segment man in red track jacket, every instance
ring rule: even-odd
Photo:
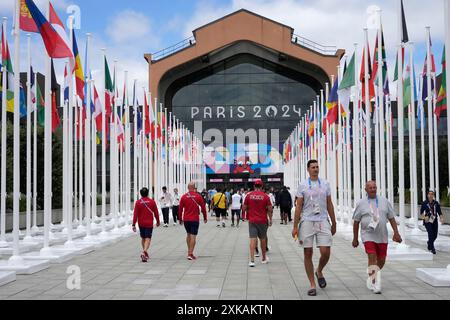
[[[188,184],[188,192],[181,197],[179,207],[179,212],[178,212],[180,224],[184,224],[187,234],[186,240],[188,249],[188,253],[187,260],[195,260],[197,257],[193,254],[199,227],[199,221],[200,211],[203,213],[204,223],[207,223],[207,215],[205,203],[202,197],[199,193],[195,192],[196,184],[192,182]]]
[[[134,211],[132,226],[134,232],[136,232],[136,222],[138,222],[140,233],[141,238],[141,242],[143,250],[141,257],[142,262],[147,262],[149,258],[148,251],[151,242],[153,227],[153,220],[156,219],[158,228],[160,226],[160,222],[158,210],[155,201],[148,197],[149,191],[147,188],[140,189],[141,199],[137,200],[135,204]]]

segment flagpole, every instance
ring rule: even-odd
[[[6,143],[7,141],[6,132],[7,132],[6,128],[7,124],[6,119],[6,107],[2,107],[1,114],[2,112],[2,119],[1,152],[1,188],[0,201],[1,199],[0,212],[1,217],[0,220],[0,226],[1,230],[0,235],[0,248],[9,246],[6,240],[6,155],[7,147]],[[2,106],[7,106],[7,70],[6,66],[2,66]],[[3,16],[2,34],[6,42],[6,30],[7,18]]]
[[[90,62],[88,49],[87,49],[85,58],[87,62],[85,66],[86,80],[86,103],[85,107],[86,109],[85,132],[85,148],[84,153],[85,164],[84,168],[85,196],[85,205],[86,239],[91,239],[91,200],[93,203],[95,199],[92,197],[91,182],[94,178],[91,171],[91,164],[94,165],[94,154],[91,153],[92,144],[97,143],[91,137],[91,130],[95,133],[95,127],[91,127],[92,110],[91,109],[91,87],[92,81],[90,73],[89,62]],[[87,32],[86,47],[89,48],[91,34]],[[80,184],[81,186],[82,180],[80,177]],[[80,160],[81,158],[81,150],[80,152]],[[80,170],[80,176],[81,178],[81,168]]]
[[[102,230],[100,234],[102,236],[107,235],[106,230],[106,142],[107,144],[106,137],[106,101],[106,89],[106,78],[105,74],[106,66],[105,68],[106,58],[106,49],[102,47],[101,51],[103,52],[102,74],[103,78],[102,96],[99,101],[102,101],[102,111],[101,115],[102,119],[102,152],[101,156],[102,166],[102,177],[101,181],[102,187],[102,205],[101,209],[102,211],[101,226]],[[111,145],[110,147],[110,160],[111,158]],[[110,210],[111,208],[111,197],[110,195]],[[110,168],[110,179],[111,177],[111,166]]]
[[[359,123],[359,90],[357,79],[358,79],[357,54],[357,48],[358,44],[354,42],[354,61],[355,65],[354,69],[355,75],[355,81],[353,101],[353,124],[354,122],[353,139],[354,142],[353,147],[353,158],[354,188],[354,207],[356,207],[356,203],[361,199],[361,190],[360,177],[361,173],[360,164],[360,147],[359,130],[360,132]]]
[[[125,187],[126,193],[125,214],[126,219],[127,223],[130,212],[131,200],[131,175],[130,171],[131,171],[130,140],[130,121],[129,123],[130,118],[128,94],[126,94],[126,106],[125,104],[126,110],[126,121],[125,125],[126,129],[126,158],[125,162],[126,170],[126,185]],[[125,71],[126,77],[125,75],[126,82],[127,80],[128,71]]]
[[[30,71],[31,67],[31,35],[27,33],[27,59],[28,63],[27,76],[27,109],[26,140],[26,180],[26,235],[23,241],[32,241],[31,232],[31,168],[31,114],[30,116],[31,108],[31,75]]]
[[[370,121],[371,115],[370,94],[369,89],[369,58],[368,35],[368,29],[364,28],[365,53],[364,64],[365,70],[364,79],[365,93],[366,123],[365,121],[366,127],[366,157],[367,163],[366,167],[367,171],[367,180],[372,180],[372,171],[371,142],[371,125]]]
[[[34,73],[34,81],[35,85],[34,90],[34,95],[36,99],[36,102],[33,114],[33,225],[31,229],[32,233],[36,234],[40,230],[37,226],[37,115],[38,111],[37,108],[39,103],[37,99],[38,98],[37,93],[37,73]]]
[[[437,116],[435,112],[433,112],[433,116],[434,136],[433,140],[434,142],[434,149],[435,181],[435,197],[438,202],[440,202],[440,196],[439,175],[439,158],[438,153],[439,145],[437,127]],[[433,83],[435,84],[435,88],[432,91],[433,110],[436,110],[436,75],[434,71],[431,76],[433,77]]]
[[[446,114],[447,112],[447,141],[448,163],[449,184],[447,194],[450,194],[450,115],[449,101],[450,87],[450,83],[449,79],[450,75],[450,5],[449,1],[444,1],[444,12],[445,34],[445,45],[446,51],[445,49],[446,73],[446,91],[447,109]]]
[[[79,106],[78,115],[78,132],[79,137],[78,142],[78,163],[79,167],[78,172],[78,201],[79,225],[77,229],[80,231],[84,231],[85,227],[83,224],[83,195],[84,197],[83,188],[83,121],[84,123],[84,129],[86,132],[86,127],[87,121],[83,117],[83,100]],[[86,145],[89,139],[89,135],[84,134],[84,144]],[[88,77],[85,77],[85,82],[86,89],[88,86],[87,81]],[[88,112],[86,105],[86,117]]]
[[[419,106],[420,110],[420,113],[419,118],[420,116],[421,130],[421,169],[422,191],[422,199],[426,199],[426,187],[425,168],[426,164],[425,163],[425,145],[424,120],[425,122],[424,115],[424,107],[422,97],[423,85],[423,79],[421,76],[419,79],[419,88],[421,88],[421,90],[418,101]]]
[[[381,8],[378,12],[379,23],[377,35],[378,41],[378,70],[377,68],[378,76],[378,115],[377,119],[378,121],[378,126],[380,153],[379,155],[380,159],[380,171],[379,176],[380,178],[381,196],[386,197],[386,173],[385,169],[386,165],[385,160],[385,152],[384,129],[385,126],[384,121],[384,83],[385,79],[383,78],[384,64],[383,57],[384,43],[382,35],[382,13]],[[386,77],[388,76],[386,72]]]
[[[68,174],[67,161],[68,163],[67,154],[67,106],[64,98],[62,103],[63,109],[63,132],[62,136],[63,154],[62,177],[63,175],[62,202],[62,209],[63,207],[61,226],[64,227],[62,231],[64,234],[67,233],[67,210],[68,212],[67,203],[67,178]],[[68,62],[65,62],[64,77],[68,76],[67,72]],[[66,89],[63,87],[63,91]]]
[[[134,81],[133,90],[133,187],[134,201],[136,201],[138,196],[138,185],[137,168],[138,146],[137,125],[137,109],[136,100],[137,102],[136,95],[136,80],[137,82],[136,78]]]
[[[97,132],[102,129],[97,127],[96,122],[96,118],[91,114],[91,129],[90,127],[91,139],[90,143],[91,149],[91,154],[90,158],[91,162],[91,184],[90,189],[91,197],[91,207],[89,216],[90,228],[94,227],[94,219],[97,218],[97,186],[98,188],[97,177],[98,170],[97,163]],[[88,88],[95,88],[95,81],[92,79],[90,79],[92,85]],[[92,90],[89,97],[90,98],[87,103],[90,106],[92,98]]]
[[[432,105],[431,82],[431,59],[430,36],[430,28],[428,25],[426,28],[427,56],[426,54],[427,60],[426,64],[427,72],[426,70],[427,82],[427,95],[428,117],[428,136],[429,144],[428,142],[429,154],[429,170],[430,188],[433,189],[435,188],[435,183],[434,179],[435,175],[434,170],[434,159],[433,151],[434,147],[433,138],[433,118]]]

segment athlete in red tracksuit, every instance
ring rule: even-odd
[[[196,242],[196,237],[198,233],[199,225],[199,221],[200,211],[203,213],[204,223],[207,223],[207,213],[205,203],[201,195],[197,192],[195,192],[196,184],[192,182],[188,184],[188,192],[182,196],[180,200],[178,216],[180,224],[184,224],[187,234],[186,240],[188,249],[188,253],[187,260],[195,260],[196,258],[193,253]]]
[[[140,189],[141,199],[137,200],[135,204],[134,211],[132,226],[134,232],[136,232],[136,222],[138,222],[141,238],[141,242],[143,250],[141,257],[142,262],[146,262],[149,258],[148,251],[151,242],[153,227],[153,220],[156,219],[158,228],[160,226],[160,222],[158,210],[155,201],[148,197],[149,191],[147,188]]]

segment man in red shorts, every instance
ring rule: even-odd
[[[375,181],[368,181],[365,188],[368,196],[357,203],[353,217],[354,222],[353,233],[354,235],[352,245],[356,248],[359,244],[358,238],[359,228],[361,224],[361,238],[368,256],[368,273],[367,288],[377,294],[381,293],[381,270],[384,266],[387,254],[388,238],[387,222],[389,221],[394,232],[393,241],[401,243],[402,239],[399,233],[395,219],[395,213],[391,204],[386,198],[377,195],[377,186]]]
[[[136,232],[136,222],[138,222],[140,233],[141,239],[141,243],[143,250],[141,257],[142,262],[147,262],[149,258],[148,251],[151,242],[153,227],[153,220],[156,219],[158,228],[160,225],[160,221],[157,207],[155,201],[148,197],[149,191],[147,188],[140,189],[141,199],[137,200],[135,204],[134,211],[132,226],[133,232]]]
[[[257,239],[259,238],[261,242],[262,260],[262,264],[268,263],[268,257],[266,256],[267,240],[267,228],[272,225],[272,218],[273,208],[269,197],[262,189],[263,184],[261,180],[257,179],[254,184],[255,188],[255,191],[248,193],[245,198],[243,206],[243,212],[246,212],[249,223],[250,251],[250,258],[249,267],[255,267],[254,259],[255,257],[255,250],[257,246]]]
[[[196,188],[195,183],[192,182],[188,184],[188,192],[182,196],[180,200],[179,207],[178,215],[180,224],[184,224],[187,234],[186,241],[188,249],[188,253],[187,260],[194,260],[198,258],[193,254],[196,242],[196,237],[198,233],[199,225],[199,221],[200,211],[203,213],[204,223],[207,223],[207,215],[205,203],[202,196],[198,192],[194,192]]]

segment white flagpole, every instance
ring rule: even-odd
[[[419,95],[418,103],[421,111],[419,116],[421,120],[421,129],[420,127],[421,133],[421,169],[422,191],[422,199],[426,199],[426,189],[425,168],[426,164],[425,163],[425,138],[424,127],[425,123],[424,114],[424,106],[422,98],[423,84],[423,78],[419,76],[419,88],[421,88],[421,91]]]
[[[149,122],[150,126],[149,129],[148,148],[147,153],[148,151],[148,166],[147,170],[148,178],[148,187],[150,192],[150,196],[152,196],[152,191],[154,187],[153,162],[153,154],[152,149],[153,143],[151,130],[151,126],[152,124],[150,120]],[[148,113],[147,117],[150,117],[150,114],[153,113],[152,100],[151,93],[147,92],[148,109]],[[153,119],[148,118],[151,120]]]
[[[27,76],[27,112],[26,143],[26,189],[26,235],[23,241],[28,241],[32,240],[31,233],[31,173],[31,108],[32,107],[31,100],[31,76],[30,72],[31,66],[31,35],[27,33],[27,59],[28,63]]]
[[[66,142],[68,145],[67,149],[68,149],[67,159],[68,159],[67,167],[68,171],[68,176],[66,198],[68,211],[67,214],[67,221],[68,239],[65,245],[70,248],[73,244],[72,237],[73,239],[73,199],[72,197],[73,191],[73,127],[73,84],[74,75],[72,72],[72,68],[71,67],[67,70],[69,91],[68,98],[68,134]],[[69,17],[70,46],[73,52],[72,43],[73,45],[73,18]]]
[[[101,115],[102,119],[102,134],[101,132],[102,142],[101,140],[102,148],[101,158],[102,166],[102,176],[101,181],[102,189],[101,198],[102,196],[101,219],[101,226],[102,230],[100,235],[106,235],[106,192],[107,194],[106,185],[106,147],[107,141],[106,132],[107,128],[106,119],[106,98],[105,94],[106,82],[105,72],[106,68],[105,66],[106,54],[106,49],[102,49],[103,54],[102,71],[103,82],[103,86],[101,92],[102,96],[100,100],[102,103],[102,111]],[[111,207],[111,196],[110,198],[110,209]],[[110,178],[111,176],[111,166],[110,168]],[[110,153],[110,159],[111,157],[111,151]]]
[[[445,34],[445,45],[446,51],[445,49],[446,58],[445,56],[446,66],[446,74],[447,78],[446,85],[446,94],[447,104],[449,103],[450,87],[450,83],[449,79],[450,75],[450,5],[449,1],[444,1],[444,12]],[[447,105],[447,142],[448,162],[449,186],[450,184],[450,118],[449,113],[450,109]],[[447,192],[450,194],[450,185]]]
[[[83,120],[85,125],[84,126],[86,130],[87,120],[83,119],[83,102],[81,102],[79,107],[78,114],[78,121],[79,125],[78,132],[79,130],[78,149],[78,167],[79,165],[78,174],[78,201],[79,221],[79,225],[77,229],[80,231],[84,231],[85,227],[83,224],[83,195],[84,197],[83,190]],[[86,146],[90,133],[87,137],[84,133],[84,143]],[[87,89],[88,83],[88,78],[85,78],[85,85]],[[88,106],[86,106],[86,116],[91,110],[88,110]]]
[[[169,164],[168,155],[168,137],[167,118],[167,108],[164,108],[164,126],[165,130],[164,134],[165,142],[164,147],[165,151],[164,168],[164,183],[167,187],[169,191],[170,189],[169,183],[168,168],[169,170],[168,162]]]
[[[434,112],[433,111],[433,115],[434,137],[433,139],[434,143],[434,154],[435,176],[435,185],[436,199],[439,203],[440,199],[440,195],[439,176],[439,159],[438,152],[439,145],[437,127],[438,126],[436,113]],[[432,95],[433,103],[433,110],[436,110],[436,88],[433,91]],[[436,75],[433,71],[432,76],[434,84],[436,85]]]
[[[404,117],[403,106],[403,67],[402,44],[402,23],[401,10],[399,10],[399,41],[400,45],[398,49],[398,79],[397,102],[398,120],[398,140],[399,146],[398,153],[399,193],[400,228],[400,232],[402,239],[405,239],[406,234],[405,223],[405,198],[404,175],[404,125],[403,121]],[[401,1],[399,1],[399,6],[401,5]]]
[[[127,223],[130,212],[131,200],[131,175],[130,173],[131,169],[130,140],[130,109],[128,97],[128,93],[126,96],[126,125],[125,123],[126,129],[126,159],[125,164],[126,162],[126,187],[125,185],[126,194],[125,213]],[[126,82],[128,75],[128,71],[126,71]]]
[[[63,151],[63,163],[62,174],[63,178],[62,199],[62,209],[63,207],[61,226],[64,227],[62,231],[64,234],[67,233],[67,210],[68,212],[67,203],[67,183],[68,185],[67,179],[68,173],[67,175],[68,170],[67,165],[68,160],[67,155],[68,150],[67,149],[67,114],[68,116],[67,107],[65,99],[62,103],[63,109],[63,121],[62,119],[63,127],[63,135],[62,139]],[[68,62],[65,62],[65,72],[69,72],[68,69]],[[65,84],[64,82],[64,86],[63,90],[65,90]],[[65,82],[65,78],[64,81]]]
[[[361,199],[361,191],[360,176],[361,172],[360,165],[360,143],[359,134],[360,130],[359,125],[359,100],[358,79],[357,54],[357,43],[354,44],[355,52],[354,50],[355,58],[354,62],[355,64],[355,82],[353,102],[353,125],[354,123],[353,132],[353,159],[354,189],[354,205],[356,208],[356,202]]]
[[[39,230],[37,226],[37,115],[38,111],[37,108],[39,103],[37,99],[37,72],[34,75],[34,84],[35,82],[34,91],[34,96],[36,97],[36,101],[35,108],[33,114],[33,227],[31,228],[32,234],[36,234]]]
[[[394,204],[394,196],[393,167],[393,133],[392,114],[392,110],[390,101],[389,100],[388,107],[388,115],[387,113],[388,119],[388,144],[389,158],[388,162],[389,174],[388,178],[389,187],[388,185],[389,193],[388,191],[389,201]]]
[[[430,36],[430,27],[426,27],[427,56],[427,60],[426,65],[427,70],[426,74],[427,78],[427,95],[428,117],[428,134],[429,162],[429,170],[430,188],[434,189],[435,185],[434,176],[435,178],[434,169],[434,156],[433,151],[434,147],[433,138],[433,118],[432,105],[431,82],[431,59]]]
[[[6,108],[2,107],[1,113],[2,113],[2,119],[1,154],[1,188],[0,200],[1,198],[0,213],[1,216],[0,221],[0,226],[1,230],[0,235],[0,247],[5,247],[9,246],[6,240],[6,155],[7,147],[6,143],[7,141],[6,132],[7,132],[6,128],[7,124],[6,119]],[[2,66],[2,106],[6,106],[7,104],[7,70],[6,66]],[[2,23],[3,30],[3,34],[6,39],[6,28],[7,18],[3,16],[3,25]]]
[[[43,247],[40,252],[41,255],[51,255],[51,250],[49,247],[50,223],[51,223],[52,205],[51,183],[52,175],[51,161],[52,157],[52,128],[51,97],[51,93],[50,89],[51,85],[51,58],[46,54],[45,61],[45,88],[44,92],[45,102],[45,113],[44,146],[44,238]],[[50,11],[49,6],[49,1],[46,1],[47,14],[46,17],[49,18]]]
[[[364,28],[365,54],[364,64],[365,68],[364,80],[365,92],[365,104],[366,122],[365,120],[366,128],[366,157],[367,163],[366,167],[367,171],[367,180],[372,180],[372,168],[371,145],[371,125],[370,121],[371,115],[370,94],[369,89],[369,57],[368,36],[368,32],[367,28]]]
[[[86,231],[86,235],[85,239],[91,239],[91,202],[94,203],[95,199],[92,197],[91,182],[94,178],[92,174],[91,166],[94,166],[94,155],[91,150],[92,148],[91,144],[95,144],[95,140],[92,140],[91,131],[95,133],[95,127],[91,127],[91,121],[92,117],[91,108],[91,87],[92,81],[89,70],[90,70],[88,64],[85,67],[87,71],[86,74],[88,75],[85,83],[86,87],[86,101],[85,140],[85,148],[84,152],[85,166],[84,178],[85,186],[85,215]],[[87,36],[86,43],[87,48],[89,48],[91,34],[87,33],[86,36]],[[89,64],[90,61],[89,56],[89,52],[87,49],[87,55],[86,60]],[[80,186],[82,182],[82,177],[80,179]],[[82,172],[80,168],[80,177]],[[80,159],[81,157],[81,149],[80,151]],[[80,207],[81,210],[81,204]]]
[[[134,118],[133,123],[133,187],[134,201],[136,201],[138,196],[138,179],[137,172],[138,168],[137,167],[137,163],[139,152],[138,134],[137,131],[137,110],[138,108],[136,104],[137,99],[136,98],[136,81],[138,80],[134,80],[134,84],[133,89],[134,93],[133,100],[133,114]]]
[[[379,21],[379,26],[377,34],[379,47],[378,45],[378,93],[379,93],[378,97],[379,101],[378,106],[378,115],[377,119],[378,121],[379,127],[380,165],[380,179],[381,195],[386,198],[386,161],[385,152],[386,148],[385,144],[384,131],[385,126],[384,119],[384,89],[383,68],[384,64],[383,57],[382,24],[381,10],[378,11]]]

